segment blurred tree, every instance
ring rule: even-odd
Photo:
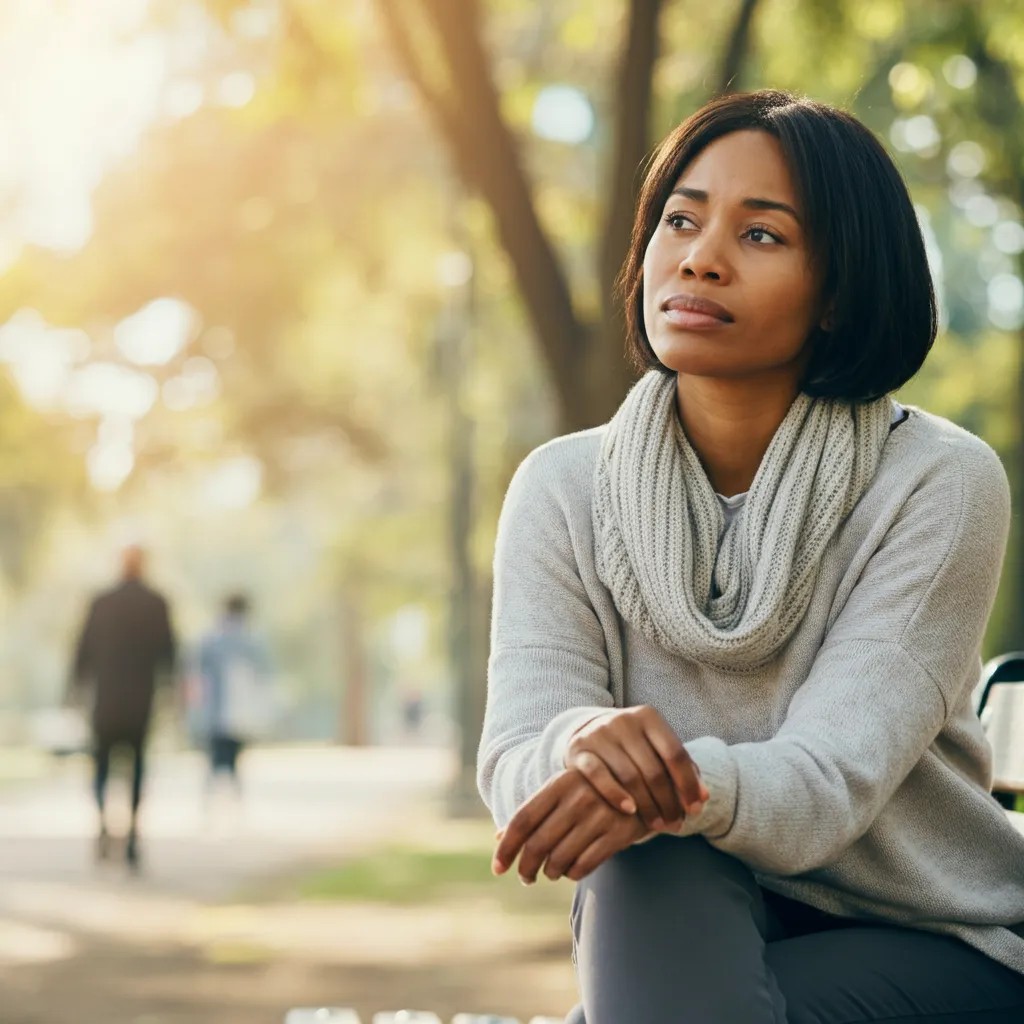
[[[989,135],[989,150],[995,158],[989,161],[985,177],[991,189],[1010,198],[1019,217],[1024,205],[1024,25],[1019,6],[999,3],[986,10],[969,4],[963,6],[960,23],[964,38],[963,52],[977,67],[976,114]],[[1011,545],[1011,569],[1003,583],[1009,594],[1004,600],[1012,614],[1004,614],[1000,637],[1002,647],[1024,648],[1024,521],[1018,513]],[[1017,410],[1014,455],[1009,465],[1015,508],[1024,508],[1024,319],[1023,315],[1017,330],[1016,387],[1012,405]],[[1015,268],[1018,281],[1024,280],[1024,247],[1023,243],[1018,249]]]
[[[478,567],[487,564],[503,485],[524,450],[558,432],[607,418],[629,383],[612,283],[628,239],[634,196],[649,145],[714,92],[733,87],[781,86],[850,106],[894,147],[919,205],[929,211],[950,324],[913,395],[999,444],[1021,486],[1013,452],[1023,398],[1007,386],[1018,365],[1008,331],[989,322],[985,297],[992,273],[1009,273],[987,227],[965,220],[963,179],[949,169],[957,145],[978,143],[988,163],[970,184],[1020,220],[1022,31],[1014,0],[802,0],[773,4],[646,0],[443,0],[338,4],[335,0],[151,0],[153,18],[168,31],[201,8],[218,21],[201,58],[169,80],[206,97],[197,109],[159,116],[137,151],[109,174],[95,195],[95,230],[85,249],[69,258],[31,249],[0,281],[0,320],[26,305],[41,309],[49,322],[85,327],[100,358],[129,365],[111,338],[117,322],[159,296],[178,296],[197,312],[199,325],[186,346],[165,365],[147,368],[165,393],[135,433],[139,469],[184,482],[196,468],[242,452],[259,456],[268,488],[331,511],[336,553],[334,586],[358,590],[367,622],[424,593],[440,606],[448,571],[443,544],[446,500],[444,400],[438,363],[439,258],[462,244],[450,227],[459,219],[472,240],[480,300],[471,333],[476,354],[466,381],[479,471],[473,546]],[[542,91],[561,82],[584,92],[597,118],[589,138],[570,144],[541,137],[532,120]],[[169,387],[197,356],[214,365],[220,397],[195,408],[178,409]],[[935,128],[938,142],[914,149],[897,146],[913,119],[917,129]],[[960,56],[977,70],[973,86],[953,85],[944,68]],[[242,18],[258,7],[273,12],[272,30],[253,34]],[[253,95],[233,106],[223,98],[225,84],[240,77]],[[441,140],[462,186],[454,202]]]
[[[38,547],[52,518],[63,508],[73,503],[81,509],[86,492],[85,468],[75,442],[75,425],[65,420],[47,416],[27,406],[8,375],[0,372],[0,568],[8,583],[18,587],[24,583]]]
[[[512,264],[521,298],[552,378],[560,408],[562,429],[580,429],[605,420],[618,406],[632,377],[622,355],[623,321],[614,283],[628,246],[641,168],[650,151],[654,74],[659,54],[659,26],[664,0],[633,0],[624,7],[621,53],[616,81],[609,183],[604,198],[604,228],[596,250],[600,307],[596,320],[583,318],[574,303],[570,281],[550,235],[543,227],[515,134],[504,113],[485,40],[485,10],[480,0],[419,0],[413,4],[381,0],[379,7],[395,51],[430,112],[467,187],[485,200],[493,215],[498,236]],[[758,0],[742,0],[726,42],[715,89],[721,91],[738,86]]]
[[[1018,509],[1024,501],[1024,312],[993,309],[992,288],[1013,294],[1024,278],[1024,246],[1021,219],[1024,202],[1024,20],[1013,0],[931,0],[834,3],[829,0],[804,0],[801,10],[807,26],[787,22],[787,33],[809,31],[817,42],[787,51],[763,41],[758,51],[776,57],[763,71],[774,83],[800,89],[808,81],[809,61],[829,71],[819,85],[840,86],[836,100],[851,98],[853,107],[866,123],[887,138],[933,235],[936,274],[945,312],[944,330],[921,378],[907,391],[915,400],[985,436],[1004,457]],[[990,631],[989,649],[1024,647],[1024,523],[1018,515],[1015,519],[1006,572]]]

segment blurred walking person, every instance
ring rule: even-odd
[[[112,754],[118,747],[126,748],[132,755],[131,816],[124,857],[132,870],[138,870],[140,858],[138,824],[145,771],[145,747],[151,721],[154,691],[160,671],[170,673],[175,662],[176,642],[166,600],[144,582],[145,552],[137,544],[125,548],[122,557],[122,579],[116,586],[98,595],[92,602],[77,646],[71,686],[79,691],[91,686],[95,795],[100,816],[96,855],[102,861],[110,856],[110,838],[105,815],[106,792]]]
[[[406,739],[413,741],[418,740],[422,733],[426,711],[426,703],[422,692],[418,689],[413,689],[405,695],[402,701],[402,720]]]
[[[238,797],[242,794],[238,762],[247,743],[264,735],[268,727],[271,708],[271,664],[267,647],[262,637],[250,622],[250,600],[245,594],[231,594],[225,601],[222,616],[214,629],[202,639],[197,660],[202,720],[206,729],[210,764],[208,796],[212,794],[219,778],[226,776]]]

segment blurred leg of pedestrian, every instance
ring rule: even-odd
[[[128,866],[135,871],[140,865],[138,823],[145,773],[145,736],[136,735],[100,735],[95,736],[93,755],[94,759],[94,792],[98,809],[99,823],[96,850],[97,860],[102,861],[109,859],[111,848],[111,840],[106,817],[106,799],[112,759],[118,750],[123,749],[132,757],[132,773],[130,803],[130,821],[125,848],[125,855]]]
[[[211,771],[212,775],[226,775],[232,784],[237,795],[241,796],[241,782],[238,767],[238,760],[243,748],[242,741],[234,737],[224,734],[220,734],[212,738]]]
[[[226,764],[228,773],[237,797],[240,799],[242,795],[242,784],[239,769],[239,760],[244,748],[243,742],[236,738],[228,738],[229,748],[226,754]]]
[[[238,765],[238,760],[245,745],[238,738],[222,733],[211,735],[209,746],[210,768],[207,787],[207,816],[209,828],[218,832],[225,832],[238,825],[238,815],[242,794],[242,788]],[[223,780],[229,785],[232,799],[220,799],[218,783]]]
[[[138,834],[138,819],[141,803],[145,769],[145,750],[143,737],[133,737],[128,742],[133,760],[133,768],[131,798],[131,819],[126,848],[126,859],[129,867],[133,870],[137,870],[140,865],[140,856]]]
[[[114,743],[110,737],[96,736],[94,740],[93,756],[94,760],[94,790],[98,811],[98,834],[96,844],[96,858],[101,861],[106,860],[110,852],[110,839],[106,823],[105,809],[107,785],[109,777],[111,755]]]

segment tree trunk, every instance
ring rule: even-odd
[[[509,257],[526,312],[554,382],[559,401],[562,427],[568,431],[592,424],[588,414],[584,375],[580,371],[585,355],[585,330],[574,311],[567,278],[552,244],[540,224],[516,143],[501,115],[499,99],[482,42],[477,4],[458,0],[433,0],[423,8],[435,27],[451,80],[445,92],[430,83],[406,31],[406,21],[394,0],[381,0],[380,9],[394,47],[409,77],[415,83],[448,146],[459,175],[470,189],[481,194],[492,212],[500,241]]]
[[[659,22],[664,0],[634,0],[630,7],[616,90],[615,130],[606,219],[601,244],[598,273],[604,321],[593,329],[588,362],[588,391],[595,422],[607,419],[620,403],[634,376],[624,357],[625,325],[621,300],[616,288],[617,279],[630,244],[636,201],[642,182],[645,162],[650,152],[653,73],[659,51]]]
[[[748,50],[753,20],[759,0],[742,0],[723,60],[719,74],[716,93],[721,94],[736,91],[740,84],[740,76]]]
[[[364,746],[368,744],[367,725],[367,703],[368,677],[363,618],[357,595],[350,594],[342,599],[341,618],[342,661],[345,667],[344,676],[344,696],[339,734],[342,743],[349,746]]]
[[[592,426],[608,418],[621,401],[633,377],[623,355],[624,336],[622,311],[614,295],[614,282],[628,246],[642,165],[649,148],[653,72],[658,53],[658,22],[664,0],[634,0],[629,4],[618,82],[613,165],[608,188],[608,212],[596,267],[603,308],[600,324],[584,324],[574,310],[568,279],[553,245],[540,224],[515,139],[501,115],[500,102],[482,40],[480,4],[475,0],[416,0],[403,5],[397,0],[379,0],[378,6],[395,53],[424,102],[450,152],[455,168],[466,185],[486,201],[493,215],[499,239],[510,260],[525,310],[551,375],[559,405],[561,430],[569,431]],[[718,77],[720,85],[734,81],[746,56],[758,0],[742,0]],[[433,29],[444,66],[444,76],[432,76],[415,43],[411,14]]]

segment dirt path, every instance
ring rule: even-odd
[[[179,947],[140,949],[96,941],[79,955],[55,963],[0,970],[0,1021],[8,1024],[280,1024],[288,1006],[344,1003],[357,1009],[368,1024],[375,1010],[413,1006],[435,1011],[446,1021],[456,1012],[470,1010],[518,1014],[524,1022],[535,1012],[567,1010],[573,991],[567,943],[437,965],[350,965],[289,958],[268,962],[217,964]]]
[[[198,809],[201,767],[194,759],[172,758],[157,766],[147,816],[147,871],[140,879],[127,879],[119,868],[97,872],[90,860],[92,814],[80,765],[46,781],[0,793],[0,1023],[12,1024],[279,1024],[291,1005],[353,1005],[369,1024],[374,1011],[412,1006],[435,1011],[446,1021],[457,1011],[500,1012],[522,1016],[565,1013],[575,996],[564,907],[512,917],[496,900],[474,896],[419,906],[346,903],[309,904],[282,895],[266,901],[253,895],[264,881],[319,861],[335,861],[390,839],[419,842],[459,832],[437,816],[451,764],[437,752],[351,752],[323,750],[264,752],[248,765],[250,794],[245,816],[221,834],[210,834]]]

